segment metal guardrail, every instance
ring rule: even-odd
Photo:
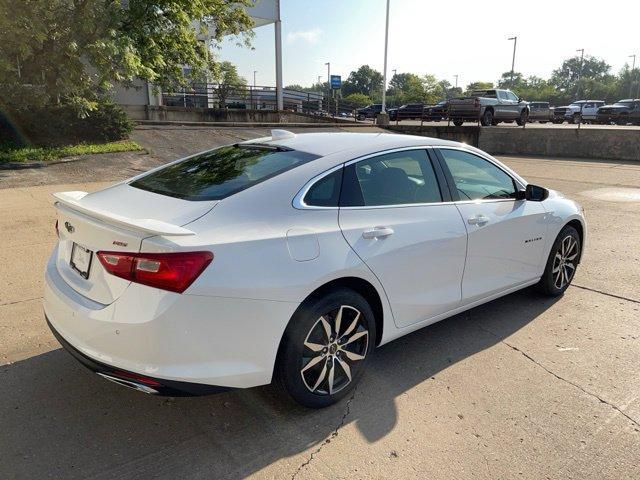
[[[185,86],[176,87],[170,91],[162,93],[162,105],[167,106],[176,106],[202,108],[264,110],[277,110],[276,87],[267,86],[230,85],[211,83],[196,83]],[[337,96],[328,96],[326,92],[308,92],[283,89],[283,102],[284,110],[312,115],[351,118],[355,118],[356,106]]]

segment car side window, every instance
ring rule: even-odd
[[[439,150],[451,175],[461,201],[472,200],[500,199],[515,198],[516,190],[515,182],[509,175],[492,163],[478,156],[465,151],[444,149]]]
[[[498,93],[501,100],[507,100],[508,98],[507,93],[503,91],[499,91]]]
[[[330,207],[337,207],[338,205],[342,180],[343,169],[340,169],[327,175],[313,184],[304,197],[304,203],[309,206]]]
[[[377,156],[354,163],[345,167],[342,191],[340,199],[340,206],[378,206],[442,202],[442,197],[434,170],[425,150],[408,150]]]
[[[514,93],[510,92],[506,92],[508,99],[512,101],[518,101],[518,98]]]

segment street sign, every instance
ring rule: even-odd
[[[331,89],[340,89],[341,87],[341,76],[339,75],[331,75],[330,78],[330,85]]]

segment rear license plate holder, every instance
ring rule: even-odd
[[[93,255],[92,251],[74,242],[72,246],[70,265],[79,275],[86,279],[88,279],[91,267]]]

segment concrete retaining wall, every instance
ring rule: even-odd
[[[323,117],[287,111],[281,112],[270,110],[235,110],[169,106],[156,106],[122,105],[123,108],[131,120],[202,122],[252,123],[341,123],[339,119],[334,119],[330,117]]]
[[[503,128],[468,126],[458,127],[441,127],[405,125],[388,125],[387,129],[401,133],[433,137],[462,142],[475,146],[491,154],[498,155],[538,155],[552,157],[566,157],[640,161],[640,130],[629,128],[597,128],[589,127],[580,129],[563,127],[551,128]]]

